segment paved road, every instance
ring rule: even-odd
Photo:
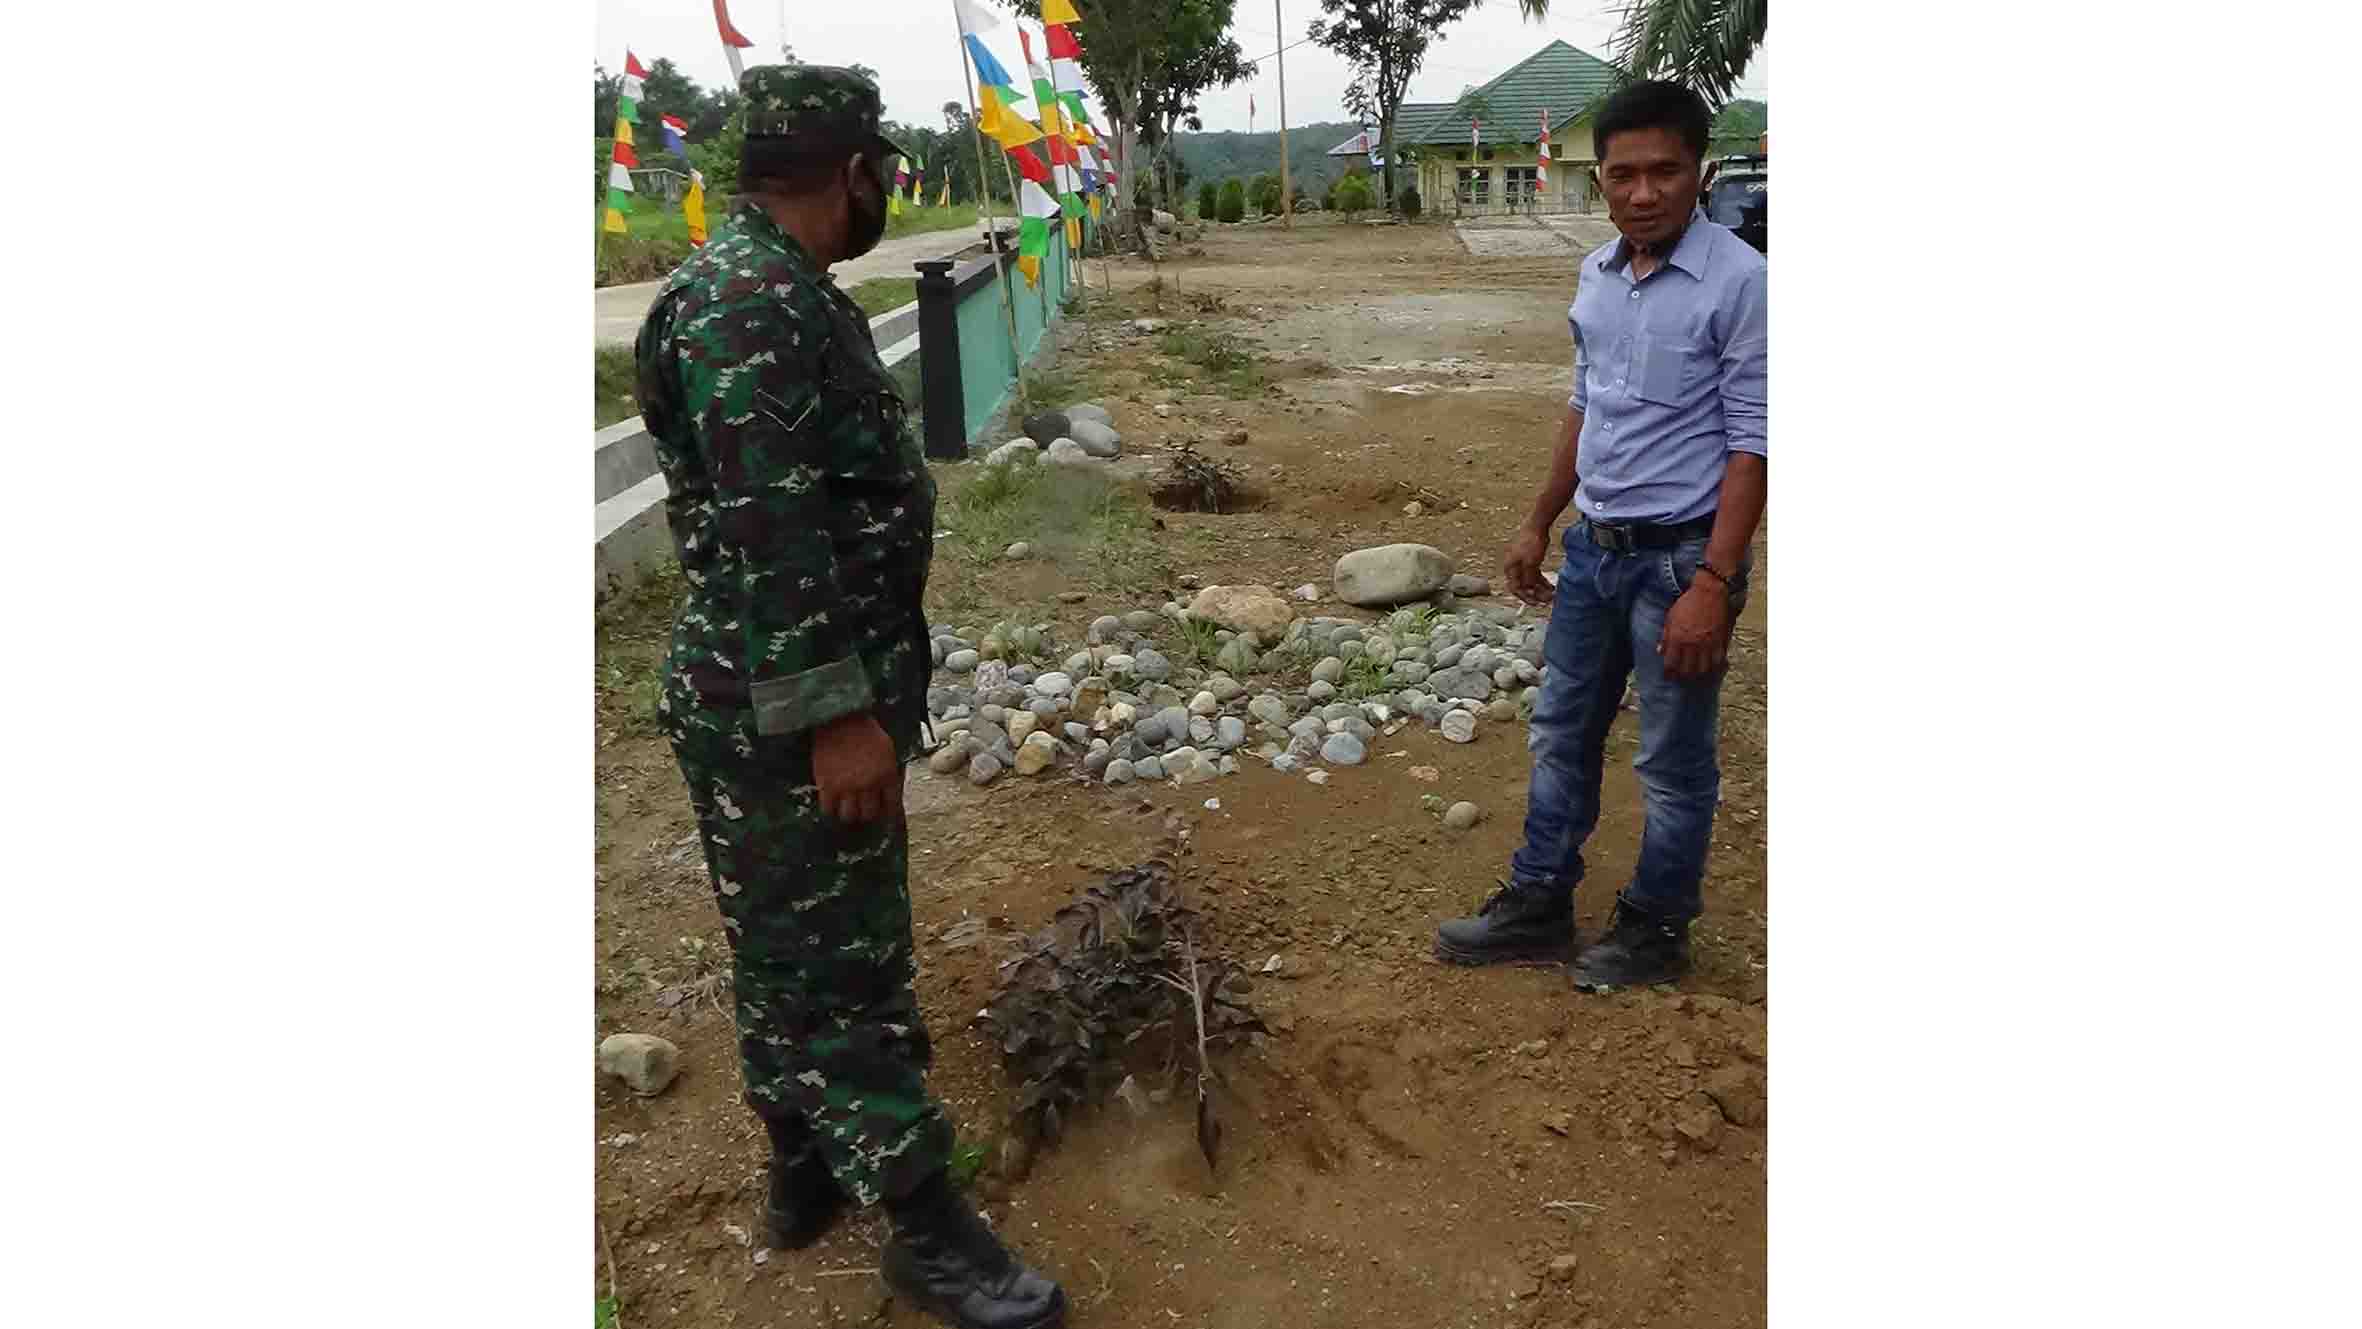
[[[882,242],[875,250],[859,259],[839,264],[833,270],[841,287],[848,289],[873,277],[915,277],[914,263],[940,257],[981,241],[982,227],[975,230],[933,232]],[[597,344],[628,343],[635,338],[640,323],[661,285],[660,281],[596,288],[595,336]]]

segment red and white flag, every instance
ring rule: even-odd
[[[1549,113],[1546,108],[1542,112],[1541,135],[1538,141],[1536,175],[1536,187],[1547,190],[1549,170],[1551,162]]]

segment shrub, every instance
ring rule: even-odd
[[[1281,190],[1277,175],[1269,173],[1264,173],[1255,177],[1249,188],[1249,196],[1259,214],[1265,216],[1277,215],[1281,208]]]
[[[1359,177],[1350,177],[1340,182],[1335,192],[1335,205],[1337,209],[1350,214],[1366,211],[1373,205],[1372,194],[1366,179]]]
[[[1234,178],[1224,184],[1219,196],[1218,213],[1219,220],[1226,223],[1234,223],[1243,220],[1246,203],[1244,183]]]
[[[1399,196],[1400,209],[1406,218],[1415,219],[1421,215],[1422,202],[1417,187],[1413,185],[1404,187]]]
[[[1198,195],[1198,216],[1201,221],[1210,221],[1216,218],[1219,207],[1219,189],[1212,181],[1202,182]]]

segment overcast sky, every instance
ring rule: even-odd
[[[757,46],[742,54],[748,64],[776,62],[782,35],[805,62],[841,65],[865,64],[878,70],[890,119],[937,124],[943,102],[967,100],[950,0],[728,0],[731,19]],[[1450,101],[1466,86],[1482,84],[1557,37],[1604,59],[1617,21],[1609,0],[1557,0],[1561,13],[1540,24],[1521,20],[1514,0],[1487,0],[1483,7],[1444,31],[1409,90],[1410,101]],[[596,0],[596,61],[619,73],[627,45],[645,62],[665,56],[705,87],[726,86],[728,71],[709,5],[700,0]],[[1319,11],[1318,0],[1282,0],[1276,24],[1271,0],[1240,0],[1232,33],[1259,69],[1255,78],[1208,94],[1200,103],[1207,130],[1248,130],[1250,93],[1255,103],[1254,129],[1278,128],[1278,32],[1297,43]],[[1348,120],[1341,98],[1350,76],[1343,60],[1308,42],[1285,51],[1289,123]],[[996,56],[1023,79],[1012,14],[988,39]],[[1739,95],[1768,100],[1768,41],[1741,85]],[[1086,47],[1091,40],[1087,23],[1077,33]]]

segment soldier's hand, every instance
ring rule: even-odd
[[[901,805],[903,772],[891,739],[870,712],[859,712],[833,721],[814,732],[813,768],[823,814],[846,823],[864,823],[887,816]]]

